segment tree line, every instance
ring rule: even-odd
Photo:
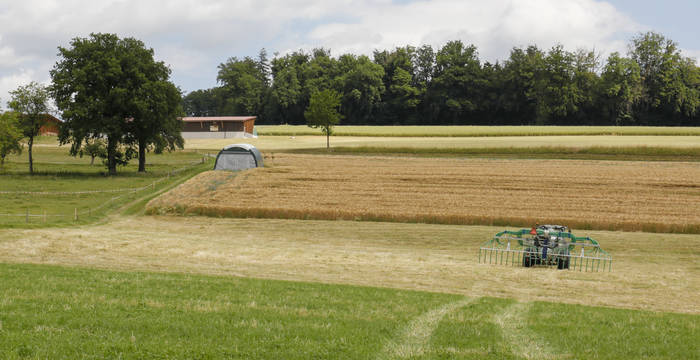
[[[700,88],[700,69],[693,59],[683,56],[677,43],[655,32],[640,33],[630,41],[628,54],[612,53],[603,62],[593,50],[568,51],[559,44],[546,51],[534,45],[512,49],[506,61],[493,63],[480,61],[476,46],[453,40],[437,50],[428,45],[374,51],[373,57],[344,54],[334,58],[328,49],[301,50],[271,59],[263,48],[257,57],[231,58],[218,66],[217,87],[190,92],[183,99],[184,110],[189,116],[256,115],[260,124],[306,124],[304,113],[313,94],[323,90],[333,90],[340,94],[340,109],[346,125],[613,125],[699,126]]]

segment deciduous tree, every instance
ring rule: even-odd
[[[161,62],[156,62],[153,57],[153,50],[146,48],[142,41],[131,38],[120,39],[116,34],[92,34],[87,38],[74,38],[69,48],[59,47],[59,60],[51,71],[52,83],[51,92],[65,121],[59,133],[59,142],[72,144],[71,153],[76,156],[85,140],[105,137],[107,144],[107,166],[109,174],[116,174],[116,165],[126,163],[134,153],[134,144],[139,146],[139,171],[145,171],[145,151],[149,145],[162,143],[164,137],[171,139],[173,144],[182,143],[176,115],[180,110],[181,99],[178,91],[169,81],[170,70]]]
[[[19,126],[22,131],[24,136],[27,137],[29,170],[31,175],[33,172],[33,156],[32,149],[35,136],[38,136],[41,126],[46,123],[46,116],[49,111],[49,93],[46,87],[36,82],[32,82],[27,85],[18,87],[17,89],[10,92],[11,98],[9,105],[11,109],[18,113]]]
[[[21,141],[24,136],[19,126],[16,113],[11,112],[0,113],[0,167],[4,166],[4,162],[7,155],[12,154],[20,154],[22,149]]]
[[[339,123],[342,117],[338,110],[341,103],[341,95],[335,91],[327,89],[312,94],[309,105],[304,114],[308,125],[313,128],[321,128],[323,132],[327,137],[327,149],[329,149],[329,138],[332,133],[333,127]]]

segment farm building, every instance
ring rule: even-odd
[[[253,146],[248,144],[234,144],[224,147],[217,156],[214,168],[214,170],[241,170],[250,168],[261,167],[263,166],[263,161],[262,156],[259,150]]]
[[[40,127],[39,132],[40,135],[58,135],[59,129],[62,123],[61,120],[49,114],[42,114],[43,120],[42,118],[43,125]]]
[[[182,117],[183,127],[182,134],[183,138],[235,138],[254,137],[254,125],[256,118],[255,116],[221,116],[217,117]]]

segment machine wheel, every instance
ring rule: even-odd
[[[527,248],[523,256],[523,267],[530,267],[534,265],[534,259],[532,259],[532,255],[534,255],[531,248]]]
[[[569,269],[570,257],[566,256],[567,257],[558,257],[557,260],[557,266],[558,270]],[[564,252],[560,255],[569,255],[569,251],[568,250]]]

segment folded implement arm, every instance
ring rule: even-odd
[[[536,228],[513,231],[506,230],[498,233],[491,239],[481,245],[479,251],[479,263],[485,263],[527,267],[540,266],[555,266],[559,269],[570,269],[582,271],[612,271],[612,256],[602,249],[597,241],[589,237],[578,237],[566,231],[554,231],[552,226],[547,225]],[[556,229],[565,228],[555,226]]]

